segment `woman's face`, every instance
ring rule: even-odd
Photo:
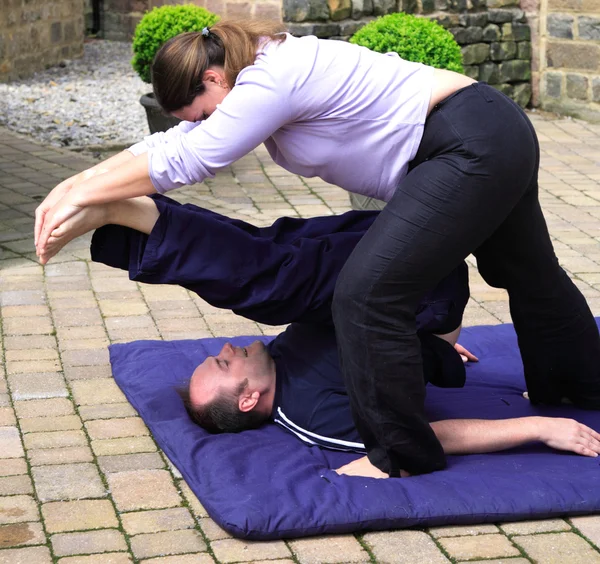
[[[204,75],[203,80],[205,92],[195,97],[191,104],[173,112],[172,115],[181,120],[194,122],[201,121],[208,118],[231,90],[225,79],[223,71],[220,67],[214,67],[207,70]]]

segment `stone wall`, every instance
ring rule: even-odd
[[[531,31],[524,12],[518,7],[518,0],[439,0],[283,0],[283,18],[287,22],[291,32],[297,35],[315,34],[320,37],[347,39],[375,16],[401,11],[423,16],[437,21],[452,33],[462,49],[466,74],[481,81],[485,81],[509,95],[523,106],[527,106],[531,96]]]
[[[137,24],[146,11],[166,4],[170,5],[186,3],[201,6],[222,17],[241,18],[256,17],[281,21],[281,0],[146,0],[103,0],[101,16],[101,36],[107,39],[118,40],[130,40]],[[91,19],[91,0],[87,0],[90,4],[89,10]]]
[[[600,122],[600,0],[543,0],[540,12],[540,106],[546,109]]]
[[[80,57],[83,53],[84,26],[83,17],[83,0],[3,0],[0,9],[0,82],[28,76],[37,71],[58,64],[61,60]]]

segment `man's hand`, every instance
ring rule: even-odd
[[[454,346],[455,349],[461,357],[464,363],[471,362],[478,362],[479,359],[474,355],[462,346],[460,344],[456,343]]]
[[[547,445],[554,449],[574,452],[583,456],[596,457],[600,454],[600,434],[589,427],[572,419],[561,418],[539,417],[539,439]]]

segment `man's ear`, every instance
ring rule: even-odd
[[[250,394],[244,394],[240,395],[238,402],[238,406],[240,411],[244,412],[248,412],[255,408],[260,398],[260,392],[256,391]]]

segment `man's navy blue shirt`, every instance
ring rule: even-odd
[[[331,326],[315,324],[293,323],[281,334],[271,341],[267,347],[276,364],[276,389],[273,410],[273,420],[308,444],[315,444],[329,448],[357,451],[364,451],[364,446],[354,424],[350,405],[339,364],[335,334]]]

